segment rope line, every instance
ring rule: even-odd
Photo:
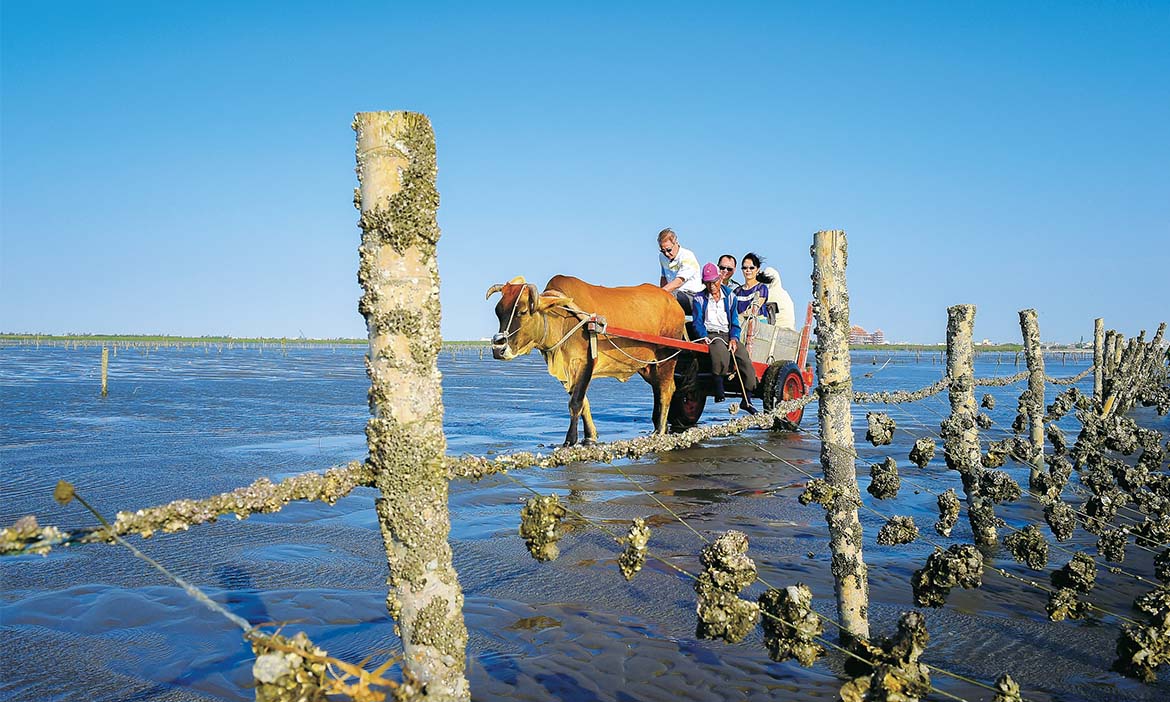
[[[1086,605],[1105,614],[1133,624],[1144,625],[1130,618],[1095,605],[1090,602],[1083,600]],[[1050,594],[1054,593],[1055,591],[1031,581],[1007,573],[999,568],[991,567],[991,569],[1007,576],[1029,584],[1039,588]],[[782,462],[812,479],[816,478],[792,463],[784,459],[762,446],[757,444],[760,449]],[[859,499],[859,506],[888,522],[890,518]],[[926,543],[939,549],[946,550],[943,546],[920,532],[919,538]],[[831,444],[827,444],[831,450],[848,451],[847,447]]]
[[[639,359],[631,355],[619,346],[616,343],[610,335],[607,334],[603,336],[614,348],[628,358],[644,365],[659,365],[675,358],[682,352],[682,349],[678,349],[672,354],[662,359],[650,361]]]
[[[1042,497],[1047,497],[1032,491],[1029,486],[1020,485],[1021,490],[1034,498],[1038,503],[1043,504]],[[1092,519],[1087,513],[1076,509],[1072,505],[1068,505],[1071,511],[1075,514],[1085,519]],[[1155,549],[1139,544],[1135,541],[1133,545],[1140,549],[1156,554],[1160,553],[1159,549]],[[1114,518],[1128,519],[1132,525],[1140,523],[1135,519],[1119,514]],[[1014,434],[1007,434],[1005,429],[998,423],[992,420],[993,427],[1005,432],[1005,436],[1014,436]],[[944,416],[935,409],[926,404],[922,405],[929,411],[933,412],[937,416],[942,417]],[[1141,514],[1127,505],[1123,505],[1118,509],[1124,509],[1135,514]],[[928,429],[928,433],[942,441],[942,437]],[[919,438],[907,429],[902,429],[915,438]],[[1008,524],[1008,528],[1018,531],[1021,531]],[[1065,550],[1057,541],[1057,548]],[[1070,481],[1065,487],[1074,487]],[[1142,578],[1143,582],[1152,582]],[[1142,515],[1144,521],[1145,515]],[[1142,577],[1134,575],[1134,577]],[[1084,493],[1079,496],[1084,496]]]
[[[610,537],[618,544],[622,545],[622,538],[606,525],[566,506],[562,505],[567,513],[598,529]],[[811,637],[819,643],[860,661],[874,668],[878,667],[874,661],[867,659],[823,637],[815,635]],[[698,581],[699,577],[647,548],[646,555],[694,581]],[[930,669],[953,678],[979,686],[991,691],[998,691],[995,687],[950,671],[922,662]],[[795,631],[795,624],[774,614],[761,609],[759,613]],[[513,476],[505,473],[503,477],[538,497],[543,496],[538,491],[523,483]],[[968,700],[933,686],[931,690],[958,702],[969,702]],[[842,631],[846,631],[845,627],[831,618],[812,609],[818,618],[833,625]],[[672,510],[668,509],[676,518],[707,543],[708,539],[697,532]],[[760,577],[757,572],[756,580],[766,587],[776,589]],[[626,478],[637,485],[627,474]]]
[[[1117,566],[1108,566],[1107,569],[1115,574],[1124,575],[1143,583],[1156,586],[1160,584],[1140,575],[1126,570]],[[912,486],[936,497],[941,494],[926,486],[899,475],[900,479]],[[1054,548],[1070,555],[1074,555],[1081,551],[1075,551],[1066,547],[1058,540],[1054,540],[1050,545]],[[1091,518],[1086,513],[1078,510],[1072,505],[1065,503],[1074,514],[1085,519]],[[1020,485],[1022,491],[1032,496],[1039,502],[1042,495]],[[1019,533],[1023,533],[1023,529],[1014,526],[1003,519],[1004,526],[1010,530]],[[897,429],[905,432],[915,439],[922,438],[900,425]],[[1135,543],[1134,545],[1155,554],[1161,553],[1159,550],[1148,548]],[[938,435],[928,431],[931,436],[941,439]],[[859,462],[862,458],[857,455]]]
[[[1051,376],[1045,375],[1045,380],[1049,383],[1057,385],[1072,385],[1082,380],[1095,370],[1095,369],[1091,366],[1075,376],[1064,378],[1055,378]]]

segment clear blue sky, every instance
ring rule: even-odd
[[[50,2],[6,0],[2,3],[2,242],[0,246],[0,331],[365,336],[358,301],[352,114],[362,110],[409,109],[430,115],[438,143],[444,334],[457,340],[490,335],[496,326],[485,289],[519,274],[540,284],[559,272],[610,285],[657,281],[655,233],[668,225],[704,260],[754,249],[776,265],[801,309],[809,296],[811,233],[841,227],[851,238],[849,277],[854,324],[885,329],[889,340],[941,341],[948,304],[977,304],[977,336],[1004,342],[1019,339],[1017,310],[1035,306],[1046,339],[1070,341],[1091,333],[1094,316],[1130,334],[1170,316],[1170,2],[920,3],[695,4],[439,3]]]

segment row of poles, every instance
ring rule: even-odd
[[[851,359],[849,351],[849,298],[846,285],[847,239],[843,231],[821,231],[814,236],[813,255],[814,311],[817,322],[817,369],[820,398],[818,409],[821,443],[820,457],[826,480],[841,496],[825,514],[829,529],[839,618],[850,635],[868,638],[868,592],[857,506],[860,500],[856,473],[852,414]],[[949,308],[945,355],[952,425],[958,429],[952,442],[947,442],[948,462],[959,469],[975,541],[982,546],[997,543],[993,504],[980,490],[982,467],[975,392],[973,332],[976,306],[956,305]],[[1028,376],[1025,406],[1032,457],[1029,463],[1033,480],[1043,462],[1045,435],[1045,362],[1036,310],[1027,308],[1019,313]],[[1104,397],[1121,365],[1126,345],[1123,335],[1105,330],[1103,318],[1094,319],[1093,376],[1094,399],[1108,411],[1118,390]],[[1161,328],[1153,346],[1161,339]]]
[[[467,630],[462,615],[463,596],[449,546],[448,478],[442,464],[445,450],[437,357],[441,347],[436,249],[437,239],[434,136],[428,119],[419,113],[370,111],[355,116],[357,174],[360,186],[354,195],[362,229],[359,272],[363,293],[359,306],[369,329],[370,418],[367,428],[369,459],[380,494],[377,510],[390,570],[388,609],[397,622],[404,648],[403,668],[407,685],[425,686],[427,698],[462,701],[471,698],[465,673]],[[849,302],[846,283],[847,239],[843,230],[817,231],[812,249],[821,458],[825,479],[840,495],[827,513],[838,614],[846,636],[869,638],[867,574],[862,549],[852,415]],[[995,543],[995,520],[977,519],[991,507],[977,487],[981,463],[974,384],[973,304],[949,307],[945,359],[952,415],[970,419],[948,449],[960,470],[977,542]],[[1044,449],[1044,357],[1035,309],[1020,312],[1028,374],[1029,437],[1038,458]],[[1096,319],[1094,341],[1094,392],[1099,400],[1112,370],[1122,359],[1121,336],[1104,332],[1102,319]]]

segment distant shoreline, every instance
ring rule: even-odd
[[[159,344],[170,344],[174,343],[257,344],[367,345],[369,341],[365,338],[333,338],[329,339],[313,338],[206,336],[145,335],[125,334],[54,334],[0,333],[0,343],[15,341],[28,341],[52,343],[57,342],[114,342],[132,344],[148,343]],[[445,345],[489,345],[488,341],[473,341],[443,340]]]
[[[190,336],[120,334],[58,334],[0,333],[0,343],[11,342],[39,341],[48,343],[61,342],[114,342],[132,344],[146,343],[161,344],[179,343],[258,344],[367,345],[368,338],[336,338],[330,339],[273,337]],[[849,347],[855,351],[892,351],[945,352],[945,346],[940,344],[860,344]],[[975,353],[992,352],[1005,352],[1014,353],[1023,351],[1023,344],[995,344],[991,345],[975,345]],[[1092,353],[1092,349],[1079,348],[1071,345],[1045,346],[1045,353]],[[442,344],[454,346],[488,346],[490,342],[483,340],[445,340]]]

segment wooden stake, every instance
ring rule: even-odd
[[[826,511],[839,620],[844,627],[841,639],[848,640],[847,634],[861,638],[869,638],[867,569],[862,552],[862,531],[858,516],[860,497],[857,481],[851,406],[851,363],[849,353],[849,301],[846,283],[847,243],[845,231],[819,231],[814,235],[813,256],[814,309],[816,314],[816,362],[819,391],[818,415],[821,433],[821,461],[826,481],[835,489],[835,497]]]
[[[1033,454],[1030,464],[1030,480],[1033,485],[1043,464],[1044,438],[1043,422],[1045,402],[1045,374],[1043,354],[1036,309],[1026,309],[1019,312],[1020,323],[1025,350],[1025,357],[1029,373],[1026,403]]]
[[[1104,374],[1104,331],[1103,318],[1096,318],[1094,321],[1094,345],[1093,349],[1094,385],[1094,400],[1099,403],[1102,401],[1103,384]]]
[[[948,308],[947,347],[947,376],[950,383],[949,396],[952,414],[944,423],[944,455],[948,466],[960,473],[968,505],[968,513],[975,541],[981,545],[995,545],[997,541],[993,503],[982,495],[980,481],[983,472],[977,425],[974,421],[978,411],[974,389],[973,348],[972,343],[975,305],[956,305]],[[947,431],[948,424],[952,431]]]
[[[371,383],[369,397],[372,416],[366,427],[370,462],[381,496],[375,501],[389,564],[387,608],[397,622],[404,649],[403,667],[408,681],[413,678],[429,700],[470,700],[465,670],[466,628],[462,613],[464,599],[454,566],[449,542],[448,479],[443,463],[446,447],[437,354],[441,351],[439,282],[435,250],[440,234],[436,219],[438,203],[434,134],[425,115],[405,112],[365,112],[355,116],[357,170],[360,186],[353,201],[361,213],[362,238],[358,278],[364,291],[358,307],[366,319],[369,341],[367,368]]]
[[[103,345],[102,349],[101,364],[101,396],[105,398],[108,394],[108,388],[107,383],[109,359],[109,351],[107,347]]]

